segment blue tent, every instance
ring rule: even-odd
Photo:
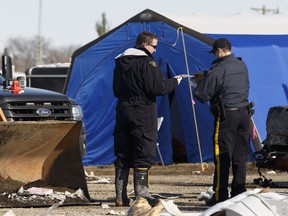
[[[134,46],[137,35],[143,31],[150,31],[156,34],[159,39],[157,50],[154,56],[167,78],[183,73],[207,70],[215,57],[208,53],[215,38],[223,37],[220,35],[205,35],[188,28],[165,17],[153,11],[147,9],[136,15],[124,23],[100,37],[78,49],[72,56],[72,63],[69,71],[65,89],[66,94],[70,97],[76,99],[83,109],[85,123],[87,131],[87,153],[83,160],[83,165],[103,165],[112,164],[114,160],[113,149],[113,131],[115,123],[115,109],[117,101],[113,95],[112,86],[114,63],[115,57],[126,49]],[[213,161],[212,145],[213,118],[209,111],[209,104],[201,104],[196,101],[195,108],[195,120],[193,112],[190,89],[188,79],[184,79],[172,94],[157,98],[158,116],[165,117],[159,132],[158,140],[161,154],[166,165],[175,162],[186,162]],[[277,36],[273,39],[268,36],[263,38],[261,37],[224,35],[229,38],[234,46],[233,51],[237,56],[241,56],[248,65],[250,71],[251,91],[251,100],[256,101],[256,110],[255,119],[262,137],[266,135],[265,126],[266,117],[269,107],[276,105],[282,105],[287,102],[287,74],[285,70],[288,64],[284,57],[288,55],[284,42],[288,38],[284,36]],[[197,138],[196,128],[199,135],[199,143]],[[271,44],[274,39],[277,41]]]

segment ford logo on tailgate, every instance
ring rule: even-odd
[[[52,111],[46,108],[40,108],[36,110],[36,112],[39,116],[46,117],[50,116],[52,112],[50,112]]]

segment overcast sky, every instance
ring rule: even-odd
[[[99,0],[0,0],[0,27],[1,31],[0,36],[0,50],[2,51],[8,38],[15,37],[33,38],[38,35],[40,25],[40,35],[46,39],[50,40],[53,46],[77,45],[81,46],[97,38],[95,27],[96,22],[101,20],[101,15],[104,11],[111,29],[116,27],[140,12],[146,9],[150,9],[163,15],[172,13],[181,15],[197,13],[216,15],[230,15],[240,13],[250,13],[255,14],[260,13],[252,10],[251,7],[260,8],[264,6],[269,9],[279,9],[281,13],[288,13],[288,0],[192,0]],[[39,9],[40,1],[42,1],[42,6],[40,11]],[[41,10],[41,16],[38,15]]]

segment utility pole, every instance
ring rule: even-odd
[[[36,65],[42,64],[43,62],[43,47],[41,31],[42,25],[42,0],[39,0],[39,4],[38,25],[38,33],[37,42],[36,59]]]
[[[275,9],[277,10],[273,9],[269,9],[264,6],[266,5],[263,5],[262,8],[251,8],[251,10],[254,10],[259,12],[259,10],[262,14],[263,15],[264,15],[268,12],[273,12],[275,14],[279,14],[279,8]]]

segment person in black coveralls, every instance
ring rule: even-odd
[[[114,163],[115,167],[116,206],[130,206],[132,200],[127,197],[127,186],[130,168],[134,168],[134,189],[136,198],[141,197],[146,198],[151,205],[155,205],[157,201],[149,192],[148,187],[148,171],[155,162],[156,153],[157,131],[157,121],[156,96],[168,94],[181,82],[182,76],[176,76],[169,79],[165,78],[161,70],[156,63],[152,55],[156,50],[158,40],[157,36],[150,32],[141,32],[136,39],[136,47],[128,49],[123,53],[116,57],[113,81],[113,88],[114,94],[118,101],[116,109],[116,124],[114,132],[114,152],[116,159]]]
[[[214,41],[213,48],[210,52],[214,54],[216,58],[213,62],[210,70],[204,73],[196,73],[195,78],[197,85],[194,95],[197,100],[203,103],[210,101],[210,110],[215,117],[214,124],[213,146],[214,148],[214,162],[215,166],[213,184],[214,195],[210,199],[206,201],[206,205],[213,205],[219,202],[224,201],[229,198],[228,188],[229,172],[231,162],[233,178],[231,186],[231,196],[233,197],[245,191],[246,191],[246,165],[249,149],[249,119],[248,108],[249,84],[248,71],[246,65],[240,58],[236,58],[231,51],[231,44],[226,38],[221,38]]]

